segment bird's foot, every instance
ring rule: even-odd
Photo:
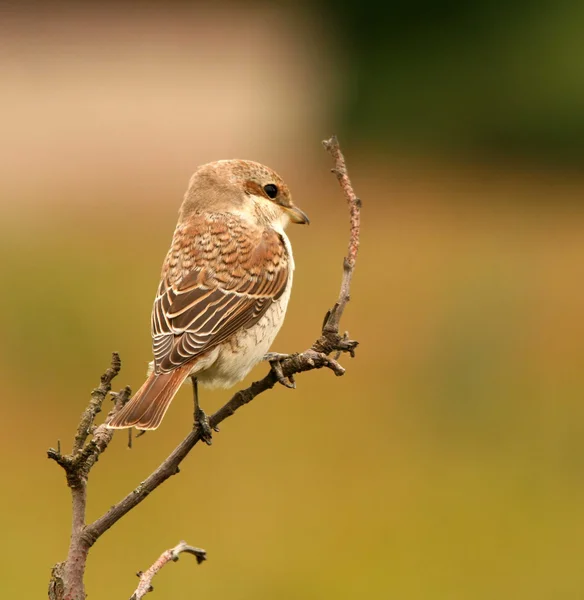
[[[200,433],[201,439],[204,442],[208,445],[212,445],[212,430],[210,426],[208,417],[202,409],[198,408],[195,415],[195,427],[199,429]]]
[[[264,360],[269,361],[271,369],[279,383],[284,386],[291,389],[295,389],[296,387],[295,381],[293,375],[287,376],[284,375],[281,362],[289,358],[293,358],[297,354],[284,354],[273,352],[271,352],[264,355]]]

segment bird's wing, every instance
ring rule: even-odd
[[[272,303],[282,295],[288,282],[290,260],[282,237],[273,229],[261,229],[239,219],[228,217],[201,217],[190,220],[188,225],[177,228],[171,249],[166,259],[152,314],[152,333],[156,372],[168,372],[189,362],[223,342],[239,330],[248,328],[257,323]]]

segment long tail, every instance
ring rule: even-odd
[[[113,418],[106,426],[110,428],[119,429],[133,427],[145,430],[154,430],[159,426],[177,391],[188,375],[190,368],[188,364],[169,373],[156,374],[152,373],[143,385],[130,400]]]

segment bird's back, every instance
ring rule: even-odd
[[[260,226],[236,214],[200,214],[177,227],[171,248],[164,263],[161,281],[152,314],[152,328],[155,369],[159,372],[167,372],[198,357],[201,364],[193,364],[193,373],[200,373],[200,383],[215,386],[229,386],[242,379],[267,351],[282,323],[290,294],[294,267],[290,243],[282,228]],[[201,371],[210,367],[209,360],[212,354],[218,361],[215,370],[206,377]],[[241,364],[227,368],[226,362]]]

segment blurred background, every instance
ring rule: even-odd
[[[319,141],[333,133],[339,134],[363,208],[362,249],[343,326],[361,343],[356,359],[343,358],[345,378],[323,371],[300,376],[296,392],[281,388],[260,397],[224,424],[212,447],[197,447],[175,476],[104,536],[90,553],[86,581],[89,598],[128,598],[138,581],[133,574],[182,539],[207,549],[210,560],[199,568],[189,556],[160,572],[154,598],[273,599],[577,599],[584,595],[584,322],[582,315],[584,296],[584,4],[564,1],[465,2],[325,0],[295,3],[4,4],[0,20],[0,243],[4,292],[0,297],[4,431],[0,439],[4,487],[0,500],[2,585],[6,598],[39,598],[45,595],[51,566],[66,556],[70,527],[70,500],[62,471],[45,456],[59,438],[68,451],[78,418],[115,349],[121,353],[124,369],[115,384],[138,389],[151,355],[148,316],[187,180],[198,164],[222,158],[252,158],[274,167],[312,220],[310,228],[290,228],[298,267],[289,315],[273,349],[284,353],[308,348],[337,293],[348,230],[346,207]],[[95,519],[148,475],[190,429],[191,396],[182,390],[159,431],[137,440],[131,452],[119,433],[91,475],[87,518]],[[202,404],[210,413],[228,399],[230,391],[202,392]],[[266,373],[264,364],[253,371],[249,381]]]

